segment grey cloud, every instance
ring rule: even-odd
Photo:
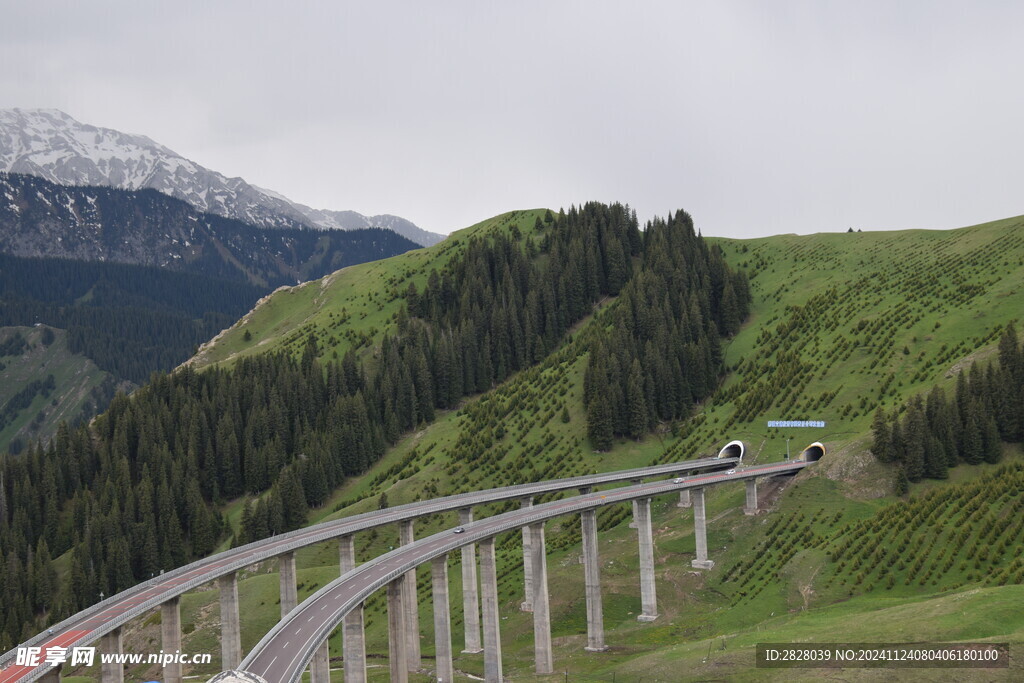
[[[1024,64],[1016,55],[1024,9],[1016,3],[825,3],[399,2],[367,3],[191,2],[9,3],[0,30],[0,107],[58,107],[82,121],[146,135],[204,165],[273,189],[311,206],[403,215],[429,230],[447,232],[509,208],[570,205],[591,199],[628,201],[645,217],[685,207],[706,233],[735,236],[861,228],[953,227],[1024,212],[1018,199],[1022,138],[1018,131]]]

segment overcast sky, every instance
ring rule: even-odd
[[[644,219],[684,207],[707,235],[743,236],[860,229],[951,228],[1024,213],[1024,56],[1024,2],[875,2],[459,2],[138,2],[0,0],[0,107],[54,107],[83,122],[146,135],[204,166],[277,191],[312,207],[403,215],[429,231],[449,232],[511,208],[557,207],[593,200],[629,202]]]

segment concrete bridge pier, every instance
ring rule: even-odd
[[[361,683],[366,682],[366,665],[364,623],[364,608],[362,604],[344,617],[342,626],[344,680],[348,683],[356,682]],[[354,569],[356,565],[355,558],[354,535],[347,535],[340,538],[339,549],[340,574],[344,574]]]
[[[329,636],[315,652],[313,658],[310,663],[310,683],[330,683],[330,667]]]
[[[744,509],[744,513],[747,515],[756,515],[758,510],[757,484],[755,479],[748,479],[746,482],[746,503]]]
[[[535,674],[540,675],[552,674],[553,670],[549,600],[546,566],[546,546],[543,521],[530,526],[531,540],[531,562],[533,566],[533,606],[535,641]]]
[[[502,683],[502,659],[500,633],[500,622],[496,567],[495,538],[491,537],[482,541],[480,545],[481,555],[480,559],[484,650],[484,683]]]
[[[525,526],[522,529],[524,564],[524,599],[520,606],[521,611],[528,612],[533,612],[532,598],[533,596],[533,567],[531,549],[531,533],[529,527]],[[521,499],[521,509],[526,509],[533,506],[533,497]]]
[[[114,654],[118,655],[122,654],[122,629],[119,627],[109,633],[102,636],[99,649],[102,654]],[[124,678],[123,663],[101,663],[101,679],[102,683],[124,683]]]
[[[366,663],[364,625],[364,604],[361,604],[353,610],[343,622],[343,659],[344,681],[354,683],[365,683],[367,678],[366,671]]]
[[[161,605],[161,642],[164,653],[173,654],[181,652],[181,638],[180,597],[175,597]],[[182,683],[182,665],[178,662],[171,662],[164,667],[160,678],[167,683]]]
[[[448,580],[448,556],[444,555],[433,559],[431,567],[435,640],[435,679],[440,683],[451,683],[454,679],[454,669],[452,657],[451,627]]]
[[[693,489],[693,504],[695,529],[696,557],[691,563],[692,567],[702,569],[711,569],[715,563],[708,558],[707,550],[706,527],[705,494],[705,489],[701,488]]]
[[[628,525],[628,528],[634,529],[638,528],[637,524],[638,510],[638,500],[633,500],[631,504],[632,506],[632,511],[633,515],[632,520]],[[642,479],[635,479],[631,480],[631,484],[638,485],[642,483]]]
[[[407,643],[405,623],[404,592],[403,582],[407,580],[407,576],[403,575],[387,584],[387,601],[390,681],[394,683],[408,683],[407,653],[406,648]]]
[[[690,489],[685,489],[680,491],[679,498],[679,502],[677,503],[677,507],[682,508],[688,508],[692,506],[691,492]]]
[[[297,586],[295,556],[294,552],[288,552],[278,556],[279,566],[280,610],[282,618],[285,616],[297,606]]]
[[[464,628],[465,646],[462,653],[478,653],[482,651],[480,628],[480,612],[477,571],[476,544],[470,544],[462,547],[461,552],[461,564],[464,610]],[[465,525],[473,521],[472,508],[459,509],[460,524]]]
[[[241,661],[240,623],[238,599],[237,574],[233,572],[218,578],[221,620],[221,636],[222,670],[236,669]]]
[[[403,602],[405,611],[406,645],[407,665],[409,671],[417,671],[421,665],[419,617],[417,589],[417,569],[410,569],[405,575]],[[400,522],[399,528],[400,544],[407,545],[414,542],[414,521],[410,519]]]
[[[583,544],[583,553],[585,580],[585,591],[587,606],[587,621],[588,639],[585,651],[598,652],[607,650],[604,638],[602,597],[600,579],[600,567],[598,550],[597,533],[596,510],[590,509],[581,512],[581,520]]]
[[[45,673],[38,679],[39,683],[60,683],[61,679],[61,673],[62,665],[56,665]]]
[[[354,535],[346,535],[339,538],[339,570],[342,575],[354,569],[356,565],[355,556],[355,540]]]
[[[639,622],[652,622],[658,618],[656,595],[653,549],[653,540],[650,511],[650,499],[646,498],[638,501],[634,501],[639,543],[639,559],[642,612],[637,618]]]

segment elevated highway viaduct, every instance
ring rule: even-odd
[[[262,639],[241,664],[238,670],[270,682],[299,682],[302,673],[334,629],[344,622],[345,681],[366,681],[362,630],[353,628],[348,616],[361,613],[363,602],[378,589],[388,590],[389,660],[391,681],[406,681],[414,663],[409,658],[406,589],[410,570],[431,562],[437,681],[450,681],[454,677],[448,597],[447,555],[480,544],[480,588],[482,593],[485,681],[502,681],[501,645],[494,543],[499,534],[527,529],[531,537],[527,566],[532,566],[531,599],[534,617],[535,667],[537,675],[553,673],[553,668],[544,537],[544,522],[569,514],[581,515],[588,624],[588,651],[605,649],[596,532],[596,509],[606,505],[633,501],[639,544],[642,612],[637,619],[648,622],[657,619],[650,505],[651,497],[684,490],[691,493],[697,541],[695,567],[708,568],[714,564],[707,558],[704,492],[709,487],[735,481],[754,482],[759,478],[795,474],[815,461],[814,453],[805,451],[802,460],[717,472],[596,492],[583,485],[579,496],[512,511],[463,526],[461,534],[447,530],[396,549],[346,573],[292,610]]]
[[[254,564],[277,558],[280,568],[281,612],[284,617],[296,607],[295,550],[334,539],[340,543],[340,564],[343,575],[355,568],[354,534],[389,524],[398,524],[403,543],[412,543],[415,520],[424,516],[457,511],[463,525],[471,523],[475,506],[518,499],[524,509],[529,509],[535,496],[616,484],[635,483],[654,478],[683,476],[736,467],[741,461],[743,445],[733,441],[717,457],[533,483],[460,494],[398,506],[322,523],[219,553],[152,578],[76,614],[17,646],[39,648],[43,654],[51,647],[72,648],[100,642],[101,651],[111,653],[121,652],[121,628],[128,622],[158,608],[162,616],[162,651],[171,652],[181,649],[179,596],[213,580],[219,583],[221,615],[221,654],[224,668],[236,667],[242,659],[238,605],[237,571]],[[0,683],[59,680],[60,667],[42,661],[34,666],[16,664],[17,647],[0,656]],[[409,579],[401,584],[407,613],[402,622],[407,633],[406,656],[410,665],[419,666],[418,614],[415,608],[415,568],[409,568]],[[524,527],[524,556],[527,562],[524,608],[532,610],[532,533]],[[475,554],[473,547],[464,547],[463,579],[468,587],[477,585]],[[314,661],[313,674],[317,681],[326,680],[327,650],[325,641]],[[466,650],[482,650],[479,623],[467,623]],[[475,590],[466,590],[464,596],[466,615],[479,615],[479,596]],[[123,681],[123,667],[111,665],[102,671],[103,681]],[[163,670],[162,681],[181,683],[180,665],[171,665]],[[350,610],[349,630],[362,632],[361,613]]]

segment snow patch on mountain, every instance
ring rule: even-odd
[[[230,178],[197,164],[147,137],[84,124],[56,109],[16,109],[0,109],[0,171],[34,175],[58,184],[105,186],[131,190],[153,189],[187,202],[201,211],[239,220],[261,227],[278,228],[307,227],[348,230],[366,227],[385,227],[425,246],[441,241],[444,236],[422,230],[409,221],[396,216],[385,215],[368,217],[352,211],[328,211],[315,209],[293,202],[279,193],[252,185],[241,178]]]

